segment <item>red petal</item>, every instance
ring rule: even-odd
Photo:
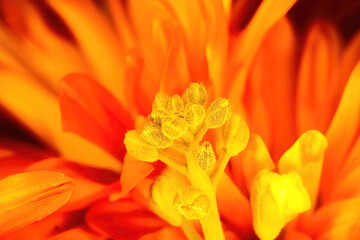
[[[111,202],[105,201],[93,206],[86,215],[86,220],[89,226],[95,231],[99,233],[118,240],[125,240],[138,239],[143,235],[158,231],[168,224],[155,215],[154,214],[131,199],[121,199],[115,202]]]
[[[60,94],[60,105],[62,116],[62,122],[64,130],[72,132],[85,138],[93,142],[120,159],[121,159],[125,152],[123,141],[125,132],[129,129],[133,128],[133,121],[128,112],[119,103],[110,92],[106,90],[103,86],[90,77],[83,74],[75,73],[67,75],[63,79]]]

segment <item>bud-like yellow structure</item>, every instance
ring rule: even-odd
[[[192,220],[202,218],[206,216],[210,209],[211,204],[210,199],[207,195],[200,190],[194,187],[186,187],[179,190],[175,196],[174,201],[174,207],[187,219]]]
[[[185,119],[179,116],[177,117],[165,118],[162,120],[161,129],[162,133],[167,137],[170,139],[176,139],[182,137],[186,132],[188,128],[188,125]]]
[[[204,106],[203,106],[199,104],[190,104],[186,106],[185,115],[185,119],[190,127],[195,128],[200,125],[203,120],[204,120],[206,111]]]
[[[189,104],[194,104],[205,105],[205,104],[207,100],[207,93],[205,88],[202,84],[198,83],[192,83],[186,90],[183,96],[184,101],[186,105]]]
[[[178,95],[174,95],[171,100],[171,105],[172,109],[171,109],[173,113],[183,113],[184,111],[184,103],[180,96]]]
[[[135,158],[142,161],[149,162],[153,162],[159,159],[159,154],[157,150],[150,146],[145,142],[142,139],[140,133],[135,130],[130,130],[132,131],[128,131],[125,135],[124,143],[128,152]]]
[[[239,116],[240,115],[233,114],[231,117],[222,128],[221,137],[221,143],[225,149],[227,153],[231,156],[235,156],[239,154],[246,147],[249,140],[250,134],[249,129],[244,119]]]
[[[230,103],[228,100],[224,98],[220,98],[220,99],[215,100],[210,106],[207,111],[207,115],[206,122],[207,127],[211,129],[221,127],[230,117],[232,112]]]
[[[144,129],[141,134],[142,139],[148,144],[153,147],[155,148],[162,149],[169,147],[172,143],[172,142],[169,138],[164,135],[160,127],[160,126],[157,125],[152,123],[148,123],[150,124],[145,125]]]
[[[204,171],[208,171],[209,170],[215,165],[216,159],[215,154],[213,150],[212,146],[210,142],[206,141],[200,147],[197,154],[196,159],[196,160],[198,164]]]
[[[307,211],[311,206],[310,198],[302,183],[301,179],[297,173],[293,172],[281,175],[267,170],[262,170],[257,175],[251,189],[251,197],[250,199],[252,211],[254,229],[258,237],[263,240],[271,240],[276,238],[284,226],[298,214]]]

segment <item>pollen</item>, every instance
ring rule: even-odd
[[[183,97],[185,104],[194,104],[205,105],[205,104],[207,100],[207,92],[205,88],[202,84],[198,83],[192,83],[186,90],[183,96]]]
[[[187,219],[191,220],[198,219],[202,218],[206,216],[210,209],[210,201],[209,197],[200,190],[194,187],[187,187],[179,190],[176,194],[174,200],[174,207]]]
[[[132,130],[127,132],[125,136],[124,143],[128,152],[134,157],[139,160],[147,162],[153,162],[159,159],[159,154],[157,150],[153,148],[145,142],[142,139],[140,133],[135,130]]]
[[[161,127],[155,124],[150,123],[145,126],[143,131],[142,132],[141,136],[144,141],[155,148],[163,149],[168,147],[170,146],[172,142],[169,138],[164,135],[161,129]]]
[[[223,98],[222,98],[215,100],[210,106],[207,111],[207,115],[206,124],[208,128],[218,128],[220,127],[230,118],[231,114],[231,107],[230,103],[227,99]]]
[[[198,164],[203,170],[207,171],[211,169],[214,165],[216,161],[216,159],[215,154],[213,150],[210,142],[206,141],[200,147],[197,155],[196,160]]]
[[[170,139],[177,139],[183,136],[186,132],[188,128],[188,125],[185,119],[181,117],[177,116],[173,117],[167,118],[164,118],[162,121],[161,130],[164,135]]]

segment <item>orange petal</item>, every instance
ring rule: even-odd
[[[81,171],[77,171],[76,167],[62,159],[56,158],[49,158],[35,163],[29,166],[25,171],[56,171],[64,174],[72,178],[75,184],[73,192],[69,200],[62,210],[67,211],[71,211],[83,208],[87,206],[91,203],[104,196],[100,193],[105,189],[106,185],[98,183],[82,175]],[[88,169],[79,169],[85,171]]]
[[[73,189],[73,181],[62,174],[55,172],[42,171],[38,172],[32,172],[13,175],[0,181],[0,193],[1,197],[0,202],[0,236],[40,220],[59,209],[62,206],[69,200]]]
[[[317,210],[313,216],[301,222],[302,226],[313,238],[325,240],[326,239],[334,240],[337,239],[348,239],[355,227],[359,220],[360,202],[360,198],[352,198],[344,200],[335,202],[328,204],[321,208]]]
[[[106,240],[106,238],[105,236],[101,236],[93,233],[91,233],[81,228],[76,228],[69,230],[53,236],[46,239],[49,240],[65,240],[63,239],[70,240]]]
[[[359,61],[352,73],[346,86],[342,97],[335,115],[332,121],[326,136],[329,142],[329,146],[325,156],[321,186],[321,188],[324,199],[326,199],[333,184],[336,180],[336,177],[340,167],[344,164],[345,158],[357,140],[360,127],[360,83],[358,80],[360,77],[360,63]]]
[[[121,80],[122,75],[123,57],[124,51],[117,40],[112,28],[105,15],[90,1],[75,1],[67,0],[63,1],[47,0],[49,4],[63,19],[72,32],[89,64],[94,71],[96,78],[105,85],[107,89],[113,93],[116,97],[122,101],[124,100],[122,92],[125,82]]]
[[[147,176],[155,169],[151,164],[137,160],[130,156],[130,154],[127,154],[124,159],[124,162],[120,179],[120,181],[122,189],[122,194],[126,194],[132,189],[142,180]]]
[[[274,160],[277,161],[283,152],[290,147],[295,140],[295,112],[294,108],[295,102],[295,85],[293,80],[296,76],[295,72],[296,56],[296,47],[295,35],[288,19],[284,18],[276,23],[268,32],[265,36],[264,40],[256,54],[250,70],[246,86],[246,92],[244,98],[245,105],[248,115],[248,122],[252,125],[249,127],[263,138]]]
[[[171,239],[182,240],[186,240],[188,239],[181,230],[181,229],[173,227],[166,227],[156,232],[145,235],[139,238],[139,240],[167,240]]]
[[[92,143],[70,133],[64,133],[61,126],[61,118],[57,100],[55,96],[30,76],[28,75],[12,72],[2,71],[0,74],[0,83],[2,91],[0,95],[0,103],[12,114],[28,128],[45,142],[60,152],[61,155],[65,157],[70,161],[81,163],[88,166],[93,166],[106,169],[110,169],[116,171],[120,171],[121,167],[121,163],[111,155]]]
[[[121,160],[125,153],[125,148],[123,143],[125,132],[129,129],[133,128],[133,121],[131,117],[112,95],[96,81],[86,75],[75,73],[67,75],[63,78],[60,96],[60,107],[62,115],[62,122],[64,130],[72,132],[81,136],[98,145]]]
[[[219,183],[217,190],[217,197],[219,212],[221,216],[225,218],[228,222],[237,228],[244,236],[244,237],[252,235],[252,228],[250,204],[248,200],[236,187],[232,181],[227,174],[224,174]]]
[[[251,62],[267,31],[280,19],[286,14],[291,7],[295,4],[296,0],[263,0],[250,22],[243,31],[237,38],[234,44],[234,49],[231,50],[232,54],[231,58],[233,71],[240,71],[239,75],[244,75],[234,80],[233,84],[228,84],[229,97],[235,102],[243,95],[244,86],[243,88],[247,70]],[[245,74],[240,72],[245,71]]]
[[[345,86],[347,79],[340,79],[340,57],[341,43],[338,34],[332,25],[325,24],[320,22],[313,25],[308,34],[303,53],[300,65],[299,73],[299,77],[297,89],[297,108],[298,132],[302,133],[308,130],[316,129],[324,133],[327,129],[334,114],[342,92]]]
[[[297,231],[286,231],[286,233],[284,234],[286,234],[284,239],[287,240],[312,240],[312,238],[304,233]]]
[[[105,201],[92,206],[86,215],[86,220],[89,226],[95,231],[105,236],[121,240],[126,240],[137,239],[143,235],[158,231],[167,225],[166,223],[151,212],[138,204],[131,199],[121,199],[115,202],[109,202]]]

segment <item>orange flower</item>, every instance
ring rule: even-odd
[[[49,148],[50,152],[14,144],[5,139],[0,151],[0,191],[5,193],[0,202],[0,234],[5,239],[185,239],[269,239],[355,239],[358,234],[359,203],[358,182],[360,90],[360,39],[358,34],[349,44],[344,44],[332,24],[318,21],[311,26],[303,46],[299,42],[285,13],[295,4],[295,0],[263,0],[249,22],[245,18],[246,1],[213,0],[205,1],[129,0],[123,3],[119,1],[53,0],[29,1],[1,1],[4,22],[0,24],[1,105]],[[229,31],[240,22],[245,25],[240,32]],[[24,148],[31,153],[24,156]]]

